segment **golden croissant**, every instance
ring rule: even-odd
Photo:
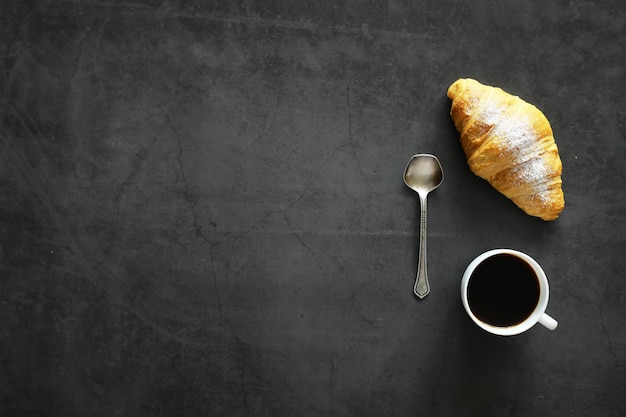
[[[542,112],[531,104],[496,87],[484,85],[473,79],[459,79],[448,88],[447,95],[452,101],[450,115],[460,135],[460,141],[472,173],[486,180],[497,190],[510,199],[527,214],[541,218],[547,221],[556,219],[564,207],[564,198],[561,185],[562,164],[549,122]]]

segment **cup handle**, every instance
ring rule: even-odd
[[[555,330],[558,325],[558,322],[553,318],[544,312],[540,317],[538,321],[549,330]]]

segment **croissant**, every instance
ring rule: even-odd
[[[535,216],[547,221],[555,220],[564,208],[564,196],[562,190],[562,164],[549,122],[542,112],[531,104],[496,87],[484,85],[473,79],[459,79],[448,88],[447,95],[452,101],[450,114],[456,128],[460,134],[460,141],[472,173],[486,180],[497,190],[511,200],[528,215]]]

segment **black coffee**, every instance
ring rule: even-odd
[[[506,254],[497,254],[486,259],[480,263],[472,273],[468,286],[468,303],[475,316],[481,320],[494,326],[505,327],[517,324],[526,319],[533,311],[539,301],[539,285],[537,277],[531,266],[524,260],[514,255]]]

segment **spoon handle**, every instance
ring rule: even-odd
[[[420,200],[420,209],[421,213],[420,218],[420,233],[419,244],[418,265],[417,276],[414,288],[414,292],[421,300],[428,295],[430,288],[427,275],[427,269],[426,262],[427,258],[426,254],[427,252],[426,247],[427,225],[427,200],[426,195],[419,194]]]

